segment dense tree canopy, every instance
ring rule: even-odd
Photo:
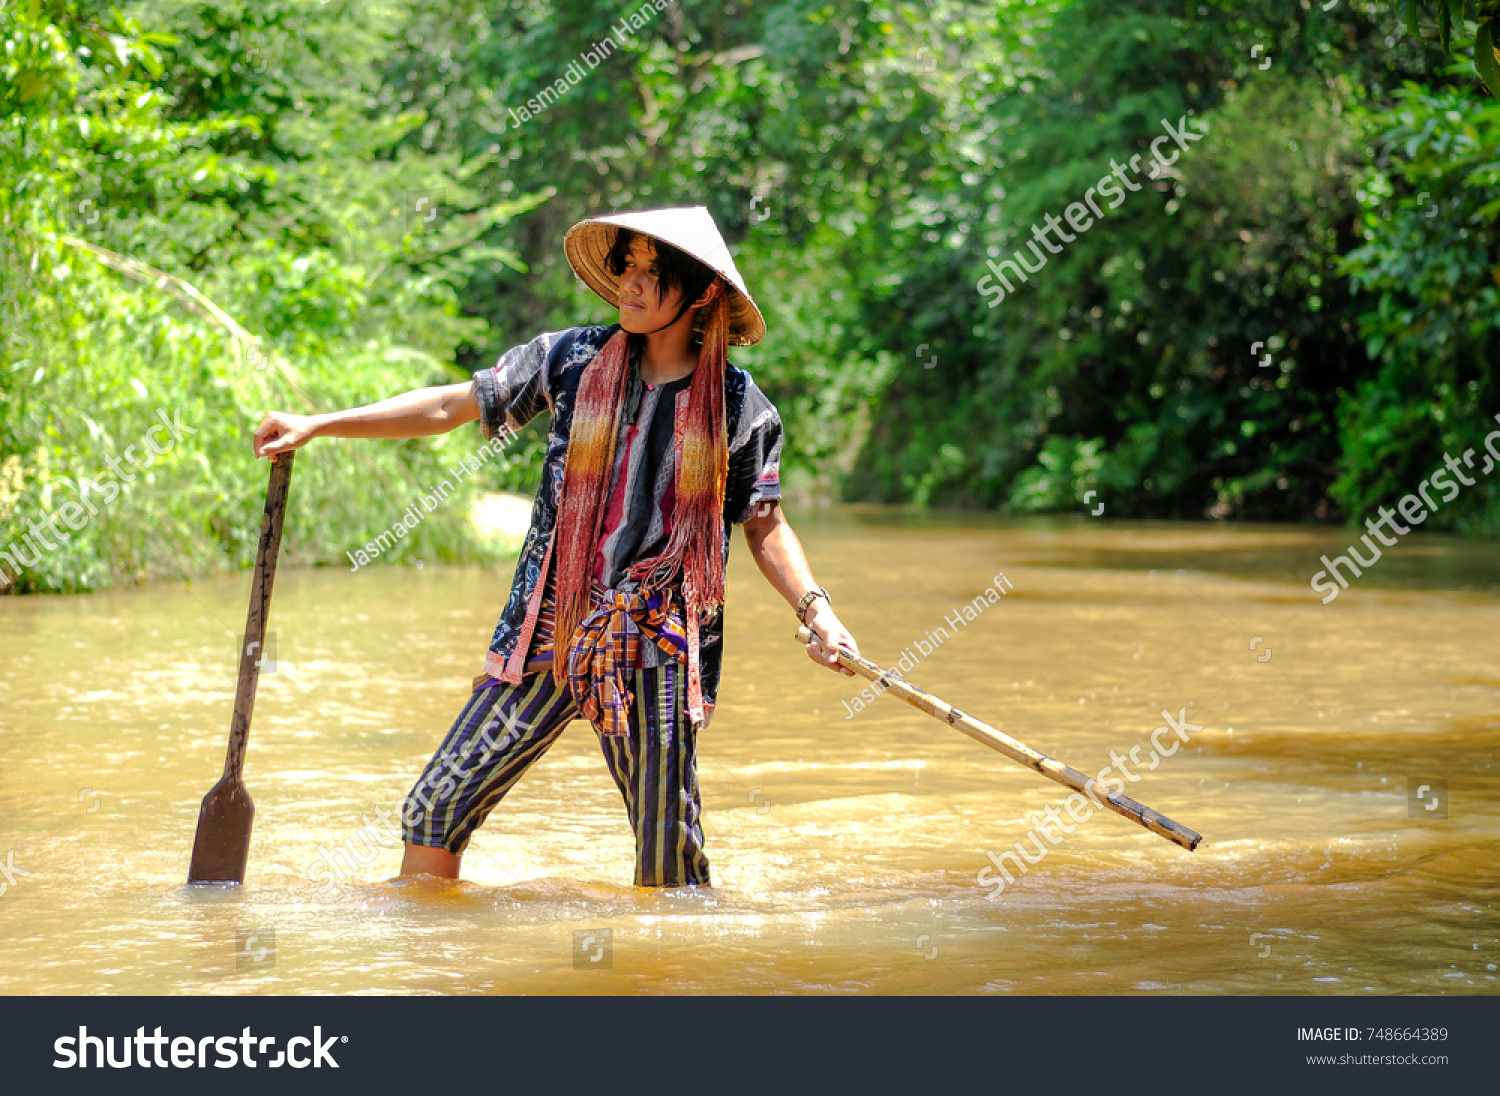
[[[644,2],[435,0],[93,3],[10,0],[0,21],[0,550],[76,502],[99,512],[11,582],[0,556],[0,589],[66,589],[245,564],[264,475],[249,456],[248,434],[265,410],[339,407],[461,377],[539,330],[611,320],[610,310],[575,282],[561,254],[561,234],[581,216],[640,205],[704,203],[715,213],[768,320],[769,339],[734,354],[775,398],[787,424],[787,481],[802,496],[1035,511],[1076,510],[1096,490],[1116,516],[1358,520],[1488,433],[1500,347],[1500,107],[1481,84],[1490,7],[1380,1],[1194,0]],[[467,433],[405,443],[333,443],[299,466],[291,557],[330,564],[385,527],[478,442]],[[395,558],[475,559],[487,555],[455,504],[432,513],[402,543]],[[1494,490],[1483,481],[1432,518],[1437,527],[1490,531],[1500,525]],[[162,413],[198,431],[149,463],[119,463]],[[533,487],[538,444],[523,440],[488,486]]]

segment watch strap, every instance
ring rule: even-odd
[[[796,611],[799,620],[806,624],[806,613],[813,600],[820,596],[832,604],[831,595],[823,587],[817,587],[804,594],[797,604]]]

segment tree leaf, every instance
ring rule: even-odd
[[[1494,38],[1497,23],[1500,23],[1500,16],[1481,23],[1476,34],[1474,56],[1476,69],[1493,96],[1500,100],[1500,57],[1497,57]]]

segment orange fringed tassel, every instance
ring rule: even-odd
[[[722,290],[709,309],[697,367],[691,384],[678,476],[671,537],[661,555],[635,563],[627,573],[648,592],[666,588],[680,575],[690,636],[697,635],[699,622],[724,604],[723,508],[728,466],[728,437],[724,403],[729,319],[727,295]],[[615,334],[586,368],[577,397],[564,476],[563,498],[553,544],[557,572],[554,650],[568,650],[590,606],[593,567],[613,468],[615,446],[628,375],[627,334],[622,330]],[[689,650],[690,707],[695,721],[702,721],[701,679],[696,650]],[[552,670],[559,683],[566,681],[566,659],[556,659]]]
[[[563,495],[550,553],[556,565],[556,603],[554,651],[566,651],[590,607],[592,569],[602,523],[627,377],[627,334],[622,328],[611,337],[586,367],[577,393],[565,465]],[[554,658],[553,675],[558,684],[566,683],[566,658]]]
[[[728,444],[724,402],[728,324],[727,299],[722,292],[714,303],[705,326],[699,361],[689,389],[689,404],[678,478],[672,533],[661,555],[635,564],[628,573],[648,591],[664,588],[680,573],[689,609],[706,614],[722,605],[724,594],[723,550],[723,503],[727,480]]]

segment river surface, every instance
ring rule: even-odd
[[[72,597],[0,598],[0,992],[11,994],[1169,993],[1494,994],[1500,985],[1500,546],[1416,536],[1325,606],[1309,586],[1320,553],[1344,550],[1347,530],[999,519],[842,509],[792,514],[819,575],[869,658],[891,664],[943,625],[948,633],[906,676],[1006,732],[1091,774],[1139,746],[1125,793],[1204,835],[1190,853],[1109,812],[1032,837],[1034,817],[1067,791],[887,695],[855,711],[860,683],[812,665],[792,638],[796,619],[759,576],[737,535],[730,577],[726,667],[718,711],[699,743],[712,889],[685,892],[633,889],[629,826],[589,725],[576,721],[476,834],[459,885],[392,882],[401,850],[359,831],[398,805],[464,701],[508,589],[511,567],[282,571],[272,609],[276,670],[263,676],[245,774],[257,806],[247,885],[231,891],[184,887],[199,801],[220,773],[249,575]],[[1036,861],[1004,879],[980,873],[1019,841]],[[1188,740],[1151,739],[1166,709]]]

